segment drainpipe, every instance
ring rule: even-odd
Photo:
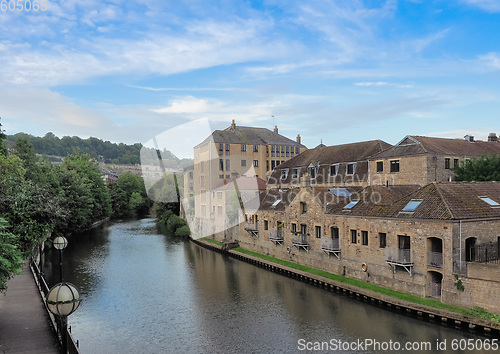
[[[459,250],[460,254],[459,253],[460,266],[461,268],[462,258],[462,220],[460,220],[459,223],[459,242],[460,242],[459,246]]]

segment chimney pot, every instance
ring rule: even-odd
[[[235,129],[236,126],[234,118],[232,121],[231,128],[234,129]]]
[[[278,129],[277,125],[275,125],[274,132],[274,133],[278,134]]]
[[[296,140],[298,144],[301,144],[301,138],[299,133],[297,136],[297,139]]]

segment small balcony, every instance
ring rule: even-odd
[[[296,232],[292,232],[292,236],[291,237],[292,241],[292,245],[296,247],[298,249],[304,249],[307,253],[309,250],[308,234],[303,234]]]
[[[428,252],[427,258],[427,262],[429,267],[437,268],[441,269],[443,266],[443,254],[440,252]]]
[[[284,239],[283,232],[282,230],[270,230],[270,232],[269,237],[271,241],[277,245],[279,244],[279,245],[283,246]]]
[[[411,249],[403,249],[391,247],[387,247],[385,254],[386,261],[392,268],[395,273],[396,267],[401,267],[405,269],[411,276],[412,274],[413,262]]]
[[[259,234],[258,227],[257,223],[250,223],[246,222],[245,225],[244,229],[252,235],[256,237],[258,237],[258,232]]]
[[[329,255],[331,254],[335,255],[339,260],[340,258],[340,252],[341,254],[339,238],[322,238],[321,241],[321,249],[326,253]]]

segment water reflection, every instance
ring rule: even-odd
[[[152,218],[144,220],[115,224],[72,239],[64,254],[65,280],[72,282],[80,288],[84,300],[78,310],[69,319],[75,338],[79,339],[82,353],[151,353],[174,352],[203,353],[296,352],[299,338],[309,341],[328,341],[335,339],[346,341],[373,338],[381,342],[390,340],[404,343],[409,341],[430,342],[435,346],[436,339],[448,339],[448,349],[452,339],[477,337],[454,330],[434,325],[392,313],[264,270],[199,247],[189,242],[157,235]],[[50,252],[44,270],[52,273],[52,282],[58,282],[57,253]]]

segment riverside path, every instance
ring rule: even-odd
[[[50,323],[49,317],[46,311],[27,261],[23,268],[23,274],[10,279],[7,284],[8,288],[5,294],[0,294],[0,353],[35,353],[39,354],[48,353],[59,353],[59,347]]]

